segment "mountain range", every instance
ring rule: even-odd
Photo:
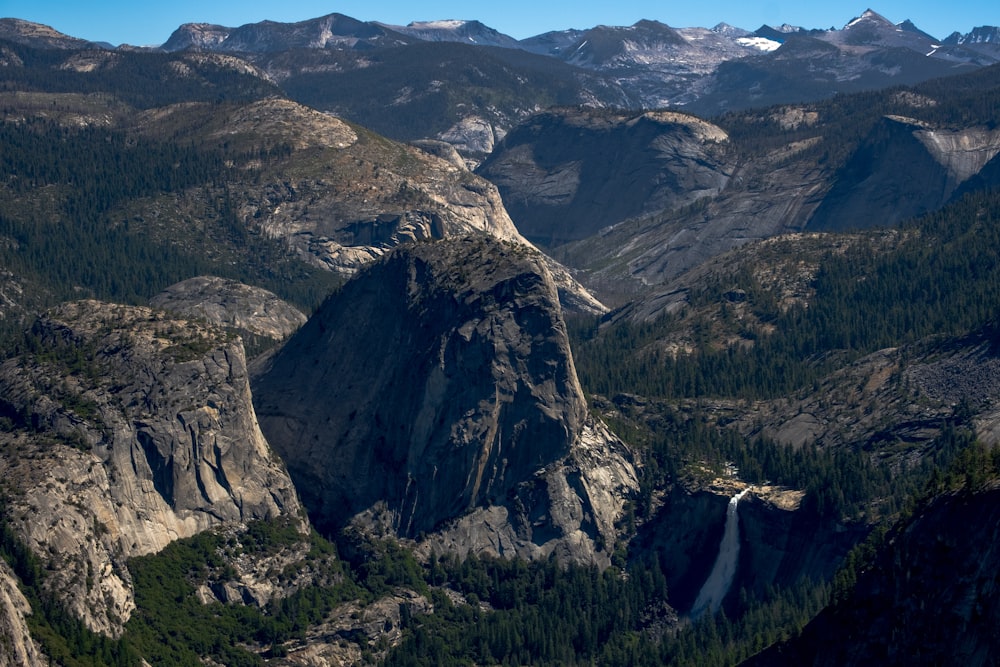
[[[999,62],[1000,54],[995,28],[980,27],[964,36],[953,35],[948,42],[934,39],[907,21],[897,25],[869,9],[837,31],[765,26],[752,32],[721,24],[713,28],[676,28],[648,19],[626,27],[599,26],[589,29],[547,33],[517,41],[477,22],[446,21],[398,26],[360,22],[338,15],[292,24],[263,23],[233,28],[195,24],[180,26],[162,47],[167,51],[194,47],[214,51],[252,53],[261,64],[269,62],[274,52],[295,48],[365,52],[365,56],[332,68],[312,63],[306,81],[285,81],[289,90],[302,90],[311,105],[339,113],[400,139],[414,139],[403,127],[393,132],[372,119],[372,110],[359,108],[345,95],[335,93],[355,68],[378,66],[383,60],[373,53],[393,46],[410,52],[415,42],[446,43],[498,48],[544,56],[547,60],[527,60],[515,53],[495,52],[488,57],[501,60],[503,70],[517,71],[520,89],[527,74],[540,68],[567,79],[569,98],[540,101],[544,107],[554,102],[635,108],[681,107],[702,115],[773,103],[821,99],[834,94],[917,82]],[[448,104],[441,115],[451,126],[435,128],[439,139],[459,134],[458,144],[469,144],[461,129],[473,119],[499,137],[532,109],[512,108],[495,98],[503,77],[487,71],[493,95],[486,105],[464,91],[458,95],[464,108],[457,112]],[[425,80],[422,72],[409,71],[390,104],[402,113],[421,95],[448,97],[449,89],[468,75],[460,71],[445,75],[435,66],[435,79]],[[452,56],[453,51],[419,49],[409,56],[409,68],[426,68]],[[279,77],[298,78],[296,71],[262,66]],[[387,67],[397,77],[405,71],[395,57]],[[488,139],[479,152],[490,152]],[[519,89],[516,105],[526,98]],[[561,62],[572,68],[553,69]]]
[[[517,41],[476,21],[437,21],[400,26],[356,20],[338,13],[295,23],[262,22],[235,27],[194,23],[180,26],[159,49],[169,52],[191,50],[242,55],[294,99],[402,140],[431,137],[451,142],[465,155],[483,157],[507,131],[534,111],[558,104],[638,109],[678,107],[703,116],[768,104],[817,100],[841,93],[907,84],[978,68],[1000,61],[998,27],[983,26],[938,41],[906,20],[898,25],[869,9],[837,31],[763,25],[753,32],[722,24],[711,28],[676,28],[648,19],[626,27],[597,26],[591,29],[551,32]],[[80,47],[85,43],[46,28],[7,18],[0,26],[0,37],[47,46]]]
[[[997,28],[982,27],[941,40],[868,10],[839,30],[769,27],[672,28],[656,21],[511,39],[474,20],[392,26],[334,14],[294,24],[183,25],[158,49],[94,44],[15,18],[0,22],[0,665],[603,664],[939,664],[951,657],[986,666],[996,654],[996,490],[1000,481],[1000,148]]]

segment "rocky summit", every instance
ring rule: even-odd
[[[200,276],[176,283],[154,297],[150,302],[153,307],[173,312],[185,317],[205,319],[215,325],[232,327],[252,334],[278,340],[284,339],[305,322],[307,318],[303,313],[267,290],[216,277]]]
[[[316,525],[334,530],[354,521],[408,538],[428,537],[431,548],[448,544],[464,552],[543,557],[556,552],[575,562],[608,562],[625,502],[637,487],[636,474],[625,446],[589,414],[575,371],[554,283],[540,255],[531,248],[477,236],[399,247],[328,299],[281,349],[254,366],[254,401],[265,435],[284,458]]]

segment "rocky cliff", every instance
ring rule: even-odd
[[[727,187],[715,196],[706,196],[693,205],[653,212],[620,221],[590,237],[567,244],[552,252],[564,264],[580,270],[580,278],[607,303],[614,305],[650,292],[651,287],[666,284],[722,254],[751,242],[801,230],[830,186],[826,175],[811,159],[799,159],[817,144],[811,139],[792,142],[749,160],[737,160]]]
[[[19,588],[16,576],[5,561],[0,561],[0,667],[41,667],[50,663],[39,649],[31,635],[26,619],[31,613],[30,604]]]
[[[848,551],[868,534],[869,528],[861,524],[846,525],[820,517],[802,505],[804,491],[765,485],[750,487],[738,505],[740,553],[729,593],[735,593],[743,589],[752,594],[763,596],[770,590],[793,586],[805,579],[816,581],[829,581]],[[661,508],[641,527],[632,548],[640,559],[654,554],[666,574],[670,605],[683,612],[690,610],[700,589],[708,577],[719,549],[726,518],[727,506],[732,496],[748,487],[745,482],[734,479],[718,479],[709,484],[675,487],[663,498]]]
[[[94,631],[117,635],[134,609],[127,558],[160,550],[170,542],[222,524],[241,525],[248,521],[286,516],[305,527],[296,493],[281,461],[271,452],[258,427],[251,400],[242,343],[221,330],[147,309],[86,301],[65,304],[40,318],[25,341],[25,352],[0,365],[0,474],[8,499],[5,519],[22,542],[43,562],[48,572],[46,586]]]
[[[890,226],[943,206],[962,184],[979,174],[988,163],[1000,153],[1000,131],[985,127],[969,127],[956,130],[897,115],[889,115],[878,123],[836,175],[833,186],[809,223],[809,229],[835,231]]]
[[[837,604],[825,610],[805,628],[799,637],[773,647],[751,660],[747,665],[887,665],[936,664],[993,665],[1000,647],[996,629],[1000,623],[998,579],[1000,534],[1000,486],[995,482],[982,490],[946,493],[920,508],[911,519],[893,532],[869,568],[861,573],[853,591]]]
[[[732,165],[726,159],[727,134],[719,128],[692,116],[667,112],[631,114],[579,109],[563,109],[540,113],[511,132],[476,172],[495,183],[519,229],[529,240],[549,246],[586,238],[615,223],[650,212],[676,208],[721,191],[731,175]]]
[[[348,277],[399,244],[473,233],[486,233],[503,240],[526,243],[509,216],[494,184],[471,173],[452,153],[425,142],[420,147],[393,142],[360,127],[287,100],[271,98],[216,113],[211,107],[185,104],[155,109],[141,114],[136,122],[141,133],[160,137],[167,129],[178,136],[196,135],[207,143],[226,142],[245,151],[238,167],[248,175],[247,180],[229,184],[225,197],[234,203],[231,212],[241,228],[283,240],[305,261]],[[139,203],[141,216],[152,222],[180,224],[179,232],[188,226],[204,224],[203,192],[199,188],[171,198],[161,198]],[[593,314],[606,309],[553,260],[548,260],[569,306]],[[286,146],[291,152],[287,159],[260,160],[256,157],[263,147]]]
[[[630,456],[619,440],[590,418],[576,375],[553,281],[535,250],[481,236],[413,245],[396,250],[334,294],[280,350],[255,367],[254,400],[266,436],[282,455],[315,522],[326,530],[338,529],[356,518],[411,539],[436,532],[437,543],[460,543],[463,551],[533,556],[558,551],[577,561],[607,561],[616,536],[614,524],[637,483]]]
[[[648,291],[650,286],[665,283],[720,254],[754,240],[802,229],[829,187],[827,176],[810,156],[820,138],[778,142],[774,148],[749,159],[722,128],[691,116],[676,113],[616,114],[605,112],[569,110],[543,114],[513,131],[477,172],[496,183],[513,219],[526,237],[547,248],[558,261],[580,271],[576,275],[606,303],[617,306]],[[782,124],[792,129],[816,124],[815,114],[800,108],[772,109],[759,125]]]

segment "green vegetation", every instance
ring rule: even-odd
[[[366,566],[345,572],[342,561],[322,559],[333,554],[329,544],[313,535],[311,558],[335,583],[307,587],[262,609],[244,604],[203,603],[195,592],[199,585],[215,586],[233,576],[229,561],[240,553],[258,556],[300,543],[305,539],[285,524],[257,523],[239,537],[207,532],[172,544],[161,553],[132,560],[129,567],[135,582],[137,609],[120,640],[105,640],[78,627],[81,638],[68,648],[66,665],[133,665],[139,656],[153,665],[199,665],[204,656],[227,665],[261,665],[264,657],[283,655],[338,604],[352,599],[366,603],[401,586],[423,591],[435,606],[433,615],[416,615],[403,609],[404,642],[385,657],[384,665],[573,664],[588,662],[611,665],[731,665],[760,648],[801,628],[825,602],[828,590],[808,583],[760,602],[743,593],[737,622],[723,616],[703,619],[676,632],[663,577],[655,562],[633,566],[627,573],[578,566],[564,567],[553,560],[535,563],[488,558],[432,559],[426,567],[415,566],[410,553],[390,542],[368,544]],[[45,645],[69,641],[60,625]],[[26,588],[34,580],[21,579]],[[456,592],[466,601],[452,599]]]
[[[205,655],[227,665],[262,665],[261,652],[272,651],[291,638],[303,636],[306,628],[319,622],[336,604],[360,596],[357,587],[344,577],[332,547],[317,535],[303,537],[291,523],[257,522],[244,533],[229,537],[212,531],[173,543],[157,555],[133,559],[129,566],[135,584],[137,611],[127,625],[123,640],[153,665],[200,665]],[[326,585],[306,585],[287,598],[273,602],[264,609],[242,604],[203,603],[196,593],[198,585],[220,585],[233,579],[235,573],[231,561],[240,555],[260,558],[287,548],[298,548],[307,547],[306,563],[299,567],[316,567],[314,576]]]
[[[834,577],[830,599],[833,606],[849,604],[859,578],[872,571],[881,551],[889,541],[898,536],[909,527],[916,507],[929,505],[937,497],[946,494],[973,494],[1000,480],[1000,448],[989,448],[974,440],[970,434],[966,434],[966,444],[947,462],[934,467],[921,492],[911,497],[909,505],[893,525],[882,524],[863,542],[852,549]]]
[[[0,505],[0,555],[14,571],[32,607],[31,632],[54,663],[70,666],[258,664],[296,648],[337,606],[349,601],[365,605],[405,587],[431,599],[435,613],[417,616],[403,605],[403,643],[385,654],[386,665],[475,664],[729,665],[797,632],[831,598],[842,602],[886,535],[885,523],[849,559],[833,583],[805,581],[760,595],[738,590],[720,615],[676,624],[661,564],[650,555],[617,553],[611,570],[487,558],[433,558],[425,566],[400,544],[349,533],[338,537],[344,561],[329,541],[286,522],[254,522],[243,532],[206,532],[128,562],[138,607],[118,640],[91,633],[45,590],[46,568],[18,539]],[[806,490],[805,510],[819,521],[882,521],[905,514],[915,495],[974,488],[1000,475],[1000,457],[975,441],[968,406],[959,405],[909,468],[880,467],[874,444],[830,450],[785,447],[764,437],[743,438],[712,414],[709,400],[753,401],[807,394],[835,369],[884,347],[925,346],[970,334],[997,347],[1000,297],[1000,192],[979,192],[907,226],[897,247],[885,253],[862,241],[822,258],[809,306],[784,309],[749,269],[692,293],[690,310],[707,309],[692,322],[687,313],[646,324],[578,322],[572,325],[579,377],[591,395],[639,394],[659,402],[652,416],[622,408],[613,427],[643,454],[641,487],[629,524],[652,519],[663,491],[701,470],[714,474],[733,464],[748,483],[770,482]],[[0,114],[0,267],[45,288],[44,303],[84,296],[140,304],[166,286],[193,275],[212,274],[266,287],[308,311],[337,284],[335,276],[299,263],[282,245],[245,226],[237,214],[234,185],[252,179],[233,165],[279,166],[292,151],[288,146],[210,145],[91,126],[72,127],[28,114],[3,101]],[[462,44],[429,45],[365,55],[372,67],[298,76],[287,84],[305,102],[336,109],[390,136],[436,135],[463,104],[503,109],[528,96],[539,106],[574,103],[577,89],[567,67],[515,52],[491,51],[472,65]],[[86,52],[83,56],[117,63],[88,73],[59,67],[68,54],[4,43],[25,65],[4,68],[0,93],[116,94],[108,109],[150,108],[180,101],[200,101],[220,112],[232,101],[258,99],[277,91],[270,83],[209,62],[194,67],[192,76],[175,76],[183,55]],[[941,124],[996,126],[996,69],[948,83],[930,82],[912,91],[939,101],[919,108],[896,99],[902,89],[839,97],[812,106],[828,124],[808,155],[836,170],[885,113],[898,113]],[[264,606],[204,601],[237,581],[236,560],[272,557],[286,552],[300,554],[267,575],[295,591]],[[817,133],[808,123],[790,130],[749,111],[719,119],[741,151],[756,155]],[[71,377],[96,377],[94,349],[42,340],[29,334],[10,350],[27,351]],[[743,345],[721,346],[712,334],[716,310],[735,283],[762,327],[737,330]],[[184,194],[196,202],[188,221],[144,219],[134,213],[134,201],[166,201]],[[67,385],[53,385],[50,396],[83,419],[94,420],[98,407]],[[422,121],[404,121],[392,102],[371,90],[400,90],[411,87],[410,112]],[[662,342],[682,328],[693,328],[693,353],[667,353]],[[168,351],[181,361],[208,349],[208,340],[192,337]],[[367,134],[403,171],[419,167],[394,145]],[[436,62],[447,85],[413,78],[411,64],[426,72],[426,62]],[[0,415],[0,430],[28,430],[27,419],[10,411]],[[4,318],[0,335],[22,325]],[[385,645],[364,647],[369,662]],[[400,201],[416,196],[401,187]],[[251,350],[270,344],[253,339]]]
[[[151,51],[134,51],[123,54],[102,49],[84,50],[74,53],[82,65],[79,69],[63,66],[72,53],[59,49],[38,49],[14,42],[0,40],[0,44],[9,57],[19,59],[23,66],[5,67],[0,78],[0,92],[9,91],[63,93],[110,93],[127,104],[139,108],[151,108],[184,101],[249,101],[277,94],[277,88],[269,82],[215,58],[199,58],[194,62],[186,54],[169,54]]]
[[[687,414],[661,406],[656,413],[655,430],[627,416],[611,424],[643,453],[644,466],[640,480],[640,492],[634,507],[636,518],[643,521],[650,518],[656,492],[686,478],[695,470],[710,470],[710,477],[721,476],[730,464],[738,470],[740,479],[752,484],[773,484],[804,490],[803,510],[813,513],[819,520],[876,522],[895,516],[943,469],[962,457],[975,443],[974,435],[960,413],[940,425],[942,433],[925,447],[919,462],[901,470],[879,463],[869,450],[845,448],[829,449],[785,446],[764,437],[745,438],[733,429],[721,428],[700,411]]]
[[[655,344],[681,326],[688,326],[681,316],[668,316],[649,324],[616,323],[600,333],[591,322],[570,327],[575,339],[575,357],[582,384],[590,392],[610,397],[623,392],[670,399],[709,397],[764,399],[787,395],[807,387],[846,363],[882,348],[912,344],[932,336],[960,336],[983,329],[989,336],[997,317],[1000,300],[1000,266],[995,249],[1000,247],[1000,192],[990,191],[968,195],[956,204],[914,222],[896,250],[874,253],[863,240],[841,253],[832,252],[822,259],[809,305],[781,310],[773,295],[759,285],[748,269],[732,281],[744,289],[758,317],[772,326],[775,333],[756,335],[751,346],[719,348],[708,336],[698,337],[698,328],[709,330],[709,320],[694,323],[696,349],[690,354],[674,354]],[[692,302],[723,302],[721,285],[691,295]]]
[[[784,146],[793,141],[803,141],[820,137],[820,141],[801,154],[818,158],[820,164],[835,169],[841,166],[861,139],[869,135],[883,116],[896,115],[911,118],[945,128],[963,128],[978,126],[991,129],[997,125],[996,110],[1000,104],[1000,68],[988,67],[968,74],[930,81],[910,87],[898,87],[836,96],[829,99],[792,106],[815,112],[819,123],[804,122],[794,127],[780,125],[780,114],[771,115],[771,111],[780,111],[781,107],[734,112],[712,119],[727,131],[735,144],[750,154],[764,154]]]
[[[626,572],[577,566],[563,567],[553,560],[533,563],[473,557],[460,562],[456,559],[431,560],[427,575],[431,584],[460,592],[468,604],[456,604],[438,587],[431,591],[435,614],[409,618],[406,640],[386,658],[385,665],[554,665],[577,664],[627,665],[732,665],[760,648],[799,629],[826,602],[827,588],[806,583],[762,602],[742,595],[738,621],[730,621],[723,615],[673,629],[674,618],[665,603],[667,593],[663,575],[655,561],[633,566]]]
[[[255,522],[238,535],[207,532],[171,544],[159,554],[137,558],[129,562],[138,609],[130,619],[121,638],[113,640],[87,630],[81,622],[66,612],[60,601],[44,590],[45,569],[38,560],[13,534],[5,520],[0,528],[0,556],[12,567],[35,612],[29,619],[33,635],[54,663],[71,667],[110,667],[141,664],[142,659],[153,665],[202,665],[206,656],[226,665],[263,665],[261,654],[281,654],[283,642],[303,637],[306,629],[322,620],[338,603],[364,597],[366,593],[346,576],[332,546],[318,535],[303,536],[291,522]],[[197,594],[198,586],[225,583],[236,575],[230,560],[240,556],[258,559],[284,550],[299,549],[304,554],[297,570],[308,570],[312,580],[289,596],[261,608],[242,604],[203,603]]]
[[[576,364],[584,389],[593,394],[611,397],[634,394],[656,399],[655,422],[638,412],[630,415],[624,400],[615,429],[645,453],[644,473],[636,513],[641,520],[651,505],[654,492],[704,465],[719,475],[728,463],[737,466],[741,478],[752,483],[768,482],[806,490],[806,507],[831,520],[874,520],[895,515],[938,472],[972,446],[969,405],[957,405],[954,414],[937,425],[941,435],[922,447],[918,461],[899,469],[878,462],[893,442],[878,443],[878,435],[845,449],[790,448],[761,437],[747,439],[731,429],[721,428],[700,405],[711,399],[764,400],[822,392],[822,379],[864,355],[889,347],[912,345],[911,354],[969,336],[972,343],[999,344],[997,305],[1000,301],[1000,266],[994,250],[1000,246],[1000,192],[979,192],[907,226],[893,249],[876,252],[863,236],[842,252],[830,252],[821,258],[809,305],[781,309],[774,295],[755,279],[750,269],[741,269],[730,279],[707,284],[690,296],[690,311],[643,324],[619,322],[600,330],[594,321],[571,322]],[[721,347],[710,333],[724,314],[725,292],[739,286],[755,319],[768,325],[770,332],[739,331],[750,344]],[[681,329],[689,332],[695,348],[691,354],[668,352],[660,342]]]
[[[285,148],[234,154],[221,147],[198,147],[135,137],[125,132],[98,128],[69,129],[43,119],[17,123],[0,123],[0,232],[0,265],[47,287],[52,302],[87,296],[120,303],[142,303],[170,284],[197,275],[216,275],[267,288],[310,312],[341,280],[329,272],[307,266],[292,255],[280,242],[267,238],[237,221],[226,183],[238,177],[229,164],[250,159],[280,160]],[[184,227],[176,220],[168,232],[152,222],[128,216],[128,201],[190,191],[201,192],[205,208],[197,224]],[[4,326],[18,330],[23,324],[4,319]],[[38,205],[26,206],[24,200],[29,192]]]
[[[579,104],[580,98],[579,70],[557,60],[511,49],[478,47],[448,42],[429,42],[364,54],[365,66],[360,68],[355,61],[360,56],[351,54],[329,54],[328,58],[348,61],[342,67],[296,75],[281,84],[290,97],[315,108],[331,110],[387,137],[403,140],[437,136],[458,121],[463,110],[475,109],[482,113],[512,114],[519,109]]]

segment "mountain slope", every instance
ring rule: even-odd
[[[481,159],[510,128],[535,111],[558,105],[628,106],[633,103],[617,84],[598,73],[589,72],[554,59],[517,50],[449,42],[431,42],[364,54],[340,65],[317,63],[308,68],[288,67],[280,81],[289,96],[311,106],[340,115],[398,140],[437,138],[451,142],[472,158]]]
[[[575,109],[561,109],[539,114],[517,128],[476,172],[496,184],[520,230],[528,238],[549,247],[588,237],[622,220],[659,210],[677,208],[723,191],[734,168],[727,154],[728,137],[720,128],[691,116],[669,112],[632,114]]]
[[[857,577],[856,585],[808,625],[799,637],[771,648],[744,665],[900,665],[912,663],[990,665],[1000,647],[994,629],[1000,620],[1000,609],[997,604],[1000,509],[1000,489],[995,481],[983,488],[946,493],[932,499],[904,524],[891,532],[866,569],[849,574]]]
[[[445,41],[458,42],[483,46],[496,46],[508,48],[519,48],[519,41],[497,31],[476,20],[469,21],[463,20],[440,20],[438,21],[424,21],[412,22],[405,26],[400,26],[380,24],[397,32],[425,41]]]
[[[496,182],[517,226],[528,236],[547,247],[607,302],[618,305],[677,277],[717,255],[751,241],[803,230],[843,230],[892,226],[923,213],[936,210],[967,193],[995,188],[998,139],[990,108],[998,92],[997,65],[963,76],[936,80],[911,89],[843,95],[834,100],[803,105],[786,105],[730,114],[711,124],[686,115],[630,115],[593,111],[559,110],[540,115],[513,131],[477,172]],[[707,141],[709,129],[725,140]],[[653,124],[653,117],[676,119]]]
[[[261,53],[299,49],[367,49],[404,44],[408,41],[405,37],[377,24],[359,21],[345,15],[334,13],[322,17],[291,23],[268,21],[244,25],[236,28],[205,24],[185,24],[176,29],[161,48],[168,52],[192,48],[235,53]]]
[[[48,26],[15,18],[0,18],[0,39],[38,47],[62,49],[79,49],[94,46],[88,41],[66,35]]]
[[[576,376],[554,285],[537,253],[481,237],[438,241],[398,249],[346,284],[277,353],[257,365],[253,384],[256,408],[265,434],[286,460],[315,523],[326,530],[340,529],[354,520],[410,538],[437,533],[429,541],[453,552],[543,558],[554,552],[567,561],[607,563],[625,501],[636,487],[635,473],[623,444],[590,419]]]
[[[254,414],[242,344],[221,330],[171,318],[147,309],[89,301],[64,304],[38,321],[26,343],[27,351],[0,364],[1,461],[6,499],[5,517],[23,542],[52,572],[45,583],[67,609],[94,631],[117,636],[135,609],[131,576],[125,565],[127,558],[160,551],[171,542],[223,524],[237,526],[254,520],[287,517],[300,522],[298,497],[281,461],[273,454],[260,431]]]
[[[321,291],[336,281],[315,275],[321,268],[349,275],[397,243],[474,231],[520,240],[494,187],[453,162],[415,147],[403,145],[291,101],[276,97],[224,103],[199,103],[203,92],[182,103],[185,86],[165,92],[173,102],[139,110],[106,95],[88,94],[89,79],[81,72],[64,78],[55,92],[18,91],[8,97],[8,120],[1,130],[10,147],[7,170],[37,175],[31,180],[7,180],[0,196],[9,214],[3,219],[4,233],[19,241],[2,247],[23,280],[32,280],[34,270],[63,273],[62,280],[93,291],[95,297],[143,301],[170,284],[194,275],[213,274],[277,290],[290,289],[293,276],[312,275]],[[86,258],[77,253],[58,264],[30,265],[30,250],[51,237],[80,248],[94,246],[92,253],[114,253],[120,246],[134,249],[102,265],[124,271],[149,253],[161,255],[163,276],[120,280],[84,267]],[[131,71],[153,64],[173,70],[169,63],[191,67],[205,58],[196,52],[181,55],[114,53],[122,68]],[[597,311],[604,308],[555,264],[564,293],[577,307]],[[124,85],[115,68],[100,75],[101,86]],[[308,309],[325,294],[298,295],[298,303]],[[19,77],[33,72],[13,72],[14,87],[32,87]],[[208,54],[205,68],[214,71],[220,55]],[[42,163],[36,157],[53,151],[61,157]],[[55,65],[76,57],[59,52]],[[107,236],[115,242],[97,243]]]

